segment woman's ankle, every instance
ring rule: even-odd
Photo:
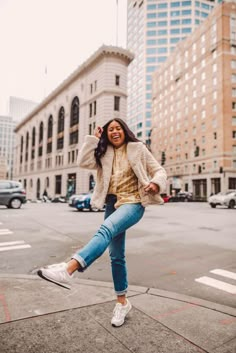
[[[80,268],[80,264],[75,259],[71,259],[67,264],[67,272],[71,275],[77,270]]]

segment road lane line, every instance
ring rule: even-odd
[[[10,242],[4,242],[0,243],[0,247],[3,246],[16,245],[25,244],[25,241],[14,241]]]
[[[236,273],[225,270],[217,269],[213,270],[210,271],[210,272],[221,276],[225,276],[224,277],[236,280]]]
[[[13,232],[7,229],[3,229],[1,230],[0,228],[0,235],[13,234]]]
[[[27,244],[23,245],[18,245],[14,246],[2,247],[0,248],[0,252],[2,251],[6,251],[13,250],[22,249],[31,248],[31,246]]]
[[[195,281],[212,287],[225,291],[232,294],[236,294],[236,286],[226,283],[222,281],[217,280],[206,276],[205,276],[195,279]]]

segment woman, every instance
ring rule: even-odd
[[[111,260],[111,264],[114,287],[117,297],[117,301],[111,322],[113,326],[121,326],[131,308],[131,304],[126,297],[128,286],[125,256],[125,236],[126,230],[135,224],[142,218],[146,205],[152,203],[163,203],[159,194],[166,189],[166,173],[143,143],[138,140],[122,119],[117,118],[106,123],[103,128],[97,126],[94,136],[87,136],[79,154],[79,167],[97,170],[97,177],[95,189],[92,198],[92,205],[101,209],[106,202],[105,220],[93,238],[66,263],[51,265],[38,271],[38,276],[69,289],[73,274],[76,270],[82,272],[104,253],[108,246]]]

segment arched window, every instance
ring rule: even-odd
[[[47,137],[50,138],[52,137],[53,133],[53,118],[51,114],[48,120],[48,132]]]
[[[79,101],[78,97],[75,97],[72,102],[71,109],[70,126],[71,127],[79,123]]]
[[[38,152],[38,156],[41,157],[43,153],[43,122],[40,123],[39,132],[39,143]]]
[[[64,107],[61,107],[59,111],[58,122],[58,131],[57,129],[58,133],[65,131],[64,130],[64,117],[65,113],[64,111]]]
[[[32,144],[31,155],[31,159],[34,159],[35,157],[35,142],[36,134],[35,127],[33,127],[32,134]]]
[[[61,107],[59,111],[58,119],[57,138],[57,149],[62,149],[64,146],[64,118],[65,114],[64,107]]]
[[[26,137],[26,146],[25,157],[25,161],[28,161],[28,155],[29,141],[29,132],[27,132]]]
[[[48,120],[48,124],[47,139],[47,153],[51,153],[52,151],[52,143],[53,127],[53,118],[51,114]]]
[[[70,125],[70,130],[69,143],[70,145],[78,143],[79,123],[79,101],[78,97],[75,97],[72,102],[71,106]]]
[[[22,135],[21,137],[20,152],[20,163],[24,162],[23,161],[23,151],[24,139]]]

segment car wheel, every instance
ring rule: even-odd
[[[235,205],[235,201],[234,200],[230,200],[228,208],[233,209]]]
[[[216,205],[212,203],[209,205],[213,208],[216,208]]]
[[[9,207],[15,209],[19,209],[21,207],[22,203],[22,201],[18,198],[13,198],[10,202]]]

